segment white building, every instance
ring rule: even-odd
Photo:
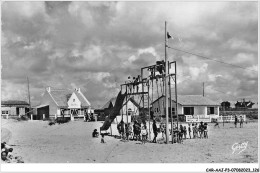
[[[94,114],[94,109],[91,108],[91,104],[90,103],[80,90],[80,88],[76,89],[73,91],[62,89],[54,89],[50,87],[48,87],[42,97],[40,105],[36,107],[36,117],[33,118],[39,120],[46,118],[53,118],[64,117],[71,120],[82,118],[83,119],[84,118],[86,114]]]
[[[213,101],[206,97],[200,96],[202,95],[178,95],[177,99],[178,105],[178,114],[180,114],[185,115],[187,123],[188,122],[192,122],[190,121],[197,122],[203,121],[206,122],[210,122],[212,118],[218,118],[219,116],[219,103]],[[165,96],[162,96],[156,100],[152,103],[152,109],[154,113],[154,116],[165,117]],[[175,96],[172,96],[172,114],[176,116],[175,112],[176,108]],[[168,108],[170,111],[170,99],[169,102],[169,108]]]

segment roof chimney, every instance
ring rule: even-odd
[[[51,89],[51,87],[47,87],[46,90],[47,91],[50,93]]]
[[[78,88],[78,92],[80,92],[80,88]]]

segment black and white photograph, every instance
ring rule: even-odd
[[[89,165],[120,163],[130,164],[207,164],[200,171],[207,172],[259,172],[258,155],[258,1],[113,1],[2,1],[1,6],[1,166],[35,164],[72,164],[79,163]],[[209,166],[215,164],[227,164],[224,168]],[[131,165],[119,171],[130,171]],[[173,166],[171,171],[175,171]]]

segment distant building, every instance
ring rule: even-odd
[[[229,101],[225,101],[221,103],[221,106],[222,110],[227,110],[231,108],[231,103]]]
[[[30,105],[25,101],[11,100],[7,101],[1,101],[1,115],[6,117],[7,115],[10,116],[14,116],[18,117],[20,115],[25,115],[29,110]]]
[[[252,109],[258,109],[258,102],[256,102],[252,107]]]
[[[80,88],[76,89],[73,91],[62,89],[54,89],[50,87],[48,87],[42,97],[41,102],[39,106],[35,107],[36,111],[35,116],[34,114],[34,119],[39,120],[41,120],[45,118],[53,118],[64,117],[64,118],[72,120],[77,119],[82,119],[86,116],[90,114],[94,114],[94,109],[91,108],[91,104],[90,103],[80,90]]]
[[[178,104],[178,115],[184,115],[186,118],[186,122],[189,118],[189,121],[201,121],[199,120],[207,121],[211,121],[211,118],[218,118],[219,116],[219,107],[220,105],[216,102],[213,101],[206,97],[204,97],[200,95],[178,95],[177,100]],[[154,113],[154,117],[165,117],[165,112],[166,114],[165,107],[165,96],[162,96],[156,100],[152,103],[152,110]],[[172,96],[172,116],[176,115],[175,111],[176,109],[176,105],[175,96]],[[168,110],[170,116],[170,104],[169,105]]]
[[[247,108],[245,109],[249,108],[253,108],[251,107],[256,103],[254,103],[250,101],[245,101],[245,99],[242,100],[244,101],[239,102],[238,100],[236,104],[235,103],[235,108]]]

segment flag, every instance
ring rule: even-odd
[[[167,32],[167,38],[170,39],[174,39],[174,37],[169,34],[169,32]],[[180,43],[182,42],[182,38],[176,36],[175,38],[178,39]]]
[[[167,34],[167,38],[169,39],[173,39],[173,38],[169,33],[168,31]]]

